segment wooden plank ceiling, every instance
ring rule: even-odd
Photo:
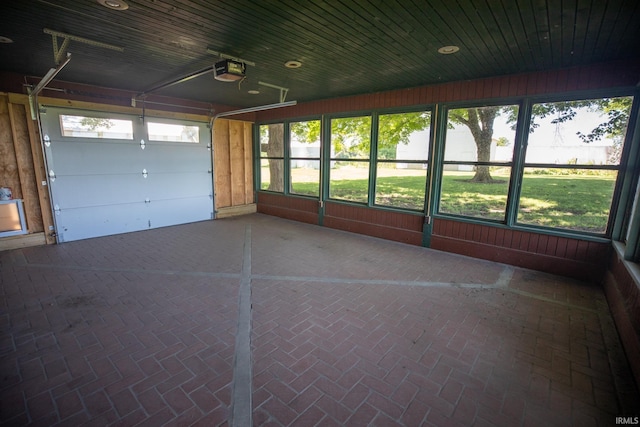
[[[52,36],[44,33],[45,28],[121,47],[121,52],[71,41],[68,50],[72,55],[71,61],[58,76],[59,80],[144,92],[158,84],[210,67],[218,58],[211,50],[254,62],[256,66],[247,66],[247,78],[241,84],[218,82],[210,72],[156,93],[200,101],[244,107],[279,102],[280,91],[257,84],[263,82],[288,88],[287,100],[307,101],[452,81],[559,68],[640,57],[640,3],[636,0],[368,0],[125,0],[129,7],[121,11],[108,9],[95,0],[9,0],[0,3],[0,35],[14,42],[0,44],[0,70],[41,77],[54,65]],[[449,55],[438,54],[438,48],[449,45],[459,46],[459,52]],[[290,60],[301,61],[302,68],[286,69],[284,63]],[[249,95],[248,90],[260,90],[259,94]]]

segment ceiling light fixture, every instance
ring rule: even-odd
[[[124,0],[97,0],[98,3],[103,6],[109,9],[114,10],[126,10],[130,7],[129,6]]]
[[[0,36],[0,43],[3,43],[8,44],[13,43],[13,40],[9,38],[4,36]]]
[[[448,45],[450,46],[444,46],[438,49],[438,52],[445,55],[452,54],[457,52],[461,49],[457,46],[453,45]]]
[[[295,60],[291,60],[286,62],[285,61],[284,65],[286,68],[293,69],[301,68],[302,64],[300,61]]]
[[[253,89],[255,90],[248,90],[248,92],[247,93],[252,95],[256,95],[260,93],[260,92],[261,91]]]

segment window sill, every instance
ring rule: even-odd
[[[625,267],[638,287],[640,284],[640,264],[630,261],[624,259],[624,255],[626,247],[624,243],[618,241],[614,241],[613,245],[618,257]]]

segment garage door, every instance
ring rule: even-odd
[[[210,133],[206,123],[191,122],[47,107],[42,114],[43,137],[58,241],[63,242],[206,220],[213,218],[213,202]]]

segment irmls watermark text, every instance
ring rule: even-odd
[[[640,423],[640,417],[636,416],[634,417],[616,417],[615,420],[616,425],[639,425]]]

